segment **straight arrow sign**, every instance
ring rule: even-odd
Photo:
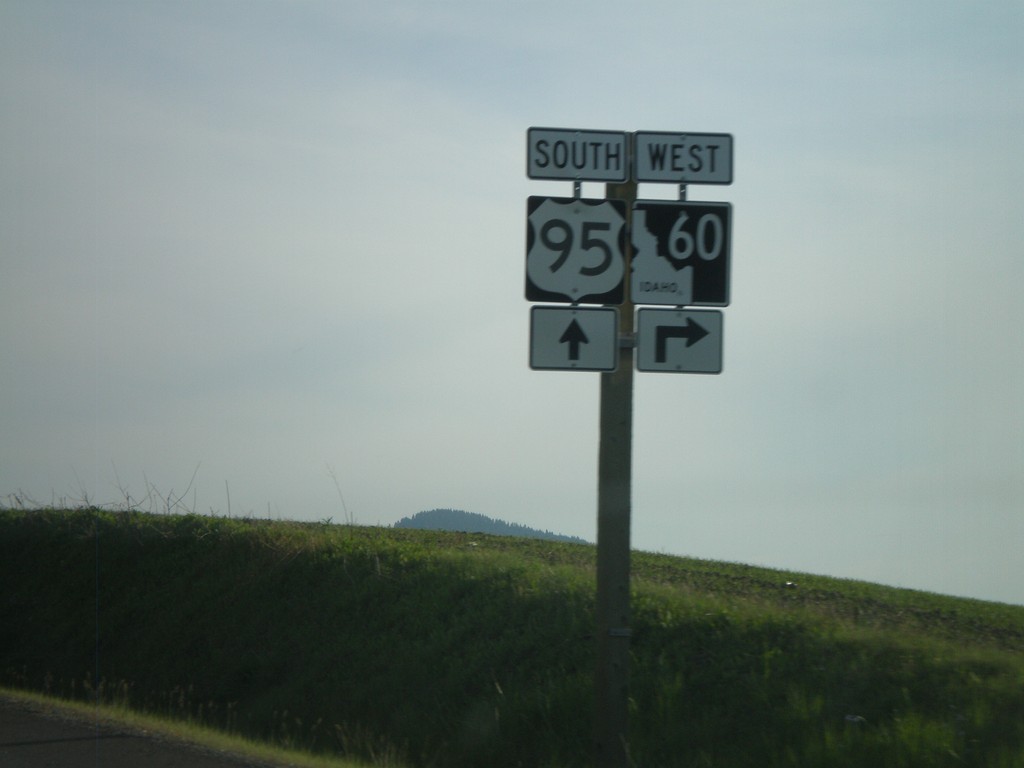
[[[530,333],[530,367],[537,370],[613,371],[618,362],[618,311],[614,308],[589,308],[554,306],[533,306],[531,310]]]
[[[679,310],[640,308],[637,313],[637,338],[636,361],[637,369],[641,371],[684,373],[720,373],[722,369],[722,341],[723,313],[716,310]]]

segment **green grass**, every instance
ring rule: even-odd
[[[75,700],[107,704],[287,747],[390,766],[580,766],[589,764],[595,659],[593,546],[483,535],[79,509],[0,512],[0,684]],[[639,766],[1024,766],[1024,608],[730,564],[634,553],[630,753]]]

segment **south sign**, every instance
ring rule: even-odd
[[[628,136],[626,132],[563,129],[557,128],[529,128],[528,133],[527,162],[527,176],[532,179],[620,182],[629,179]]]

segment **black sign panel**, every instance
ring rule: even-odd
[[[624,299],[626,220],[626,204],[622,200],[566,198],[531,196],[527,202],[527,251],[526,298],[531,301],[603,304],[621,304]]]
[[[681,306],[727,306],[729,302],[729,276],[731,241],[731,207],[730,203],[708,202],[638,201],[633,205],[632,236],[633,251],[630,299],[637,304],[663,304]]]

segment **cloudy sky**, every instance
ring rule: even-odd
[[[0,502],[132,504],[160,510],[174,497],[196,512],[387,525],[423,509],[450,507],[595,540],[599,373],[529,370],[529,304],[524,297],[527,196],[571,194],[571,184],[526,178],[528,127],[731,133],[735,139],[733,185],[690,187],[689,198],[733,203],[731,304],[725,311],[722,375],[636,374],[632,533],[635,548],[749,563],[1024,604],[1024,223],[1018,196],[1024,172],[1024,6],[1018,0],[869,2],[400,2],[169,2],[0,0]],[[640,197],[673,198],[676,188],[649,183]],[[603,196],[604,185],[588,183],[583,196]]]

